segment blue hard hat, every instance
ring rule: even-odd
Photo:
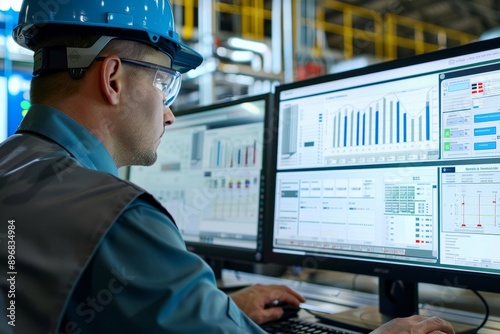
[[[133,40],[148,44],[173,57],[172,68],[182,73],[195,68],[204,60],[200,54],[180,41],[179,36],[175,31],[174,18],[169,0],[50,0],[46,1],[34,0],[24,0],[20,12],[18,24],[13,30],[13,39],[22,46],[37,51],[39,42],[51,36],[64,33],[76,33],[107,36]]]

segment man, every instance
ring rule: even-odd
[[[144,190],[117,177],[117,167],[132,165],[150,165],[156,160],[156,151],[165,127],[175,121],[169,106],[178,94],[182,73],[197,67],[203,61],[200,55],[180,42],[174,30],[173,17],[169,2],[164,0],[135,0],[117,1],[77,0],[53,1],[25,0],[21,8],[19,24],[14,31],[14,38],[19,44],[35,51],[31,98],[32,106],[16,133],[0,145],[0,218],[5,238],[2,245],[0,268],[8,277],[1,280],[0,333],[263,333],[258,324],[280,318],[282,308],[264,308],[269,302],[277,300],[297,306],[304,298],[288,287],[256,285],[227,296],[216,287],[213,273],[199,257],[187,251],[173,219],[165,209]],[[453,332],[448,323],[436,318],[413,317],[394,321],[381,327],[376,333],[402,333],[410,330],[420,333],[436,331]]]

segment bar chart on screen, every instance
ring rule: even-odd
[[[206,156],[211,158],[206,160],[205,168],[212,169],[223,169],[228,168],[232,169],[245,168],[260,168],[262,156],[262,142],[258,142],[255,138],[262,138],[262,129],[259,128],[260,124],[243,127],[236,127],[229,129],[218,129],[209,131],[205,134],[206,146],[204,147]]]
[[[297,165],[315,167],[338,165],[354,165],[370,163],[388,163],[412,161],[427,161],[439,158],[439,97],[438,86],[434,78],[423,76],[417,80],[411,79],[383,82],[330,92],[287,102],[281,110],[282,133],[280,147],[281,158],[280,163],[291,168]]]
[[[405,161],[426,160],[437,157],[438,144],[437,91],[435,86],[425,86],[411,90],[399,91],[395,90],[381,95],[379,91],[371,91],[361,94],[356,105],[351,103],[347,104],[336,103],[328,106],[324,116],[325,122],[324,126],[325,136],[329,142],[323,143],[325,164]]]

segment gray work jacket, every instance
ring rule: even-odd
[[[65,306],[78,280],[103,237],[120,214],[134,199],[141,197],[169,216],[165,209],[150,195],[138,187],[109,174],[85,168],[65,150],[51,141],[28,134],[15,134],[0,146],[0,333],[37,334],[58,333],[60,322],[65,310]]]

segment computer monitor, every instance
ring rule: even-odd
[[[379,276],[379,306],[370,310],[355,310],[353,324],[358,327],[371,326],[371,321],[388,319],[369,313],[374,310],[390,317],[405,316],[418,313],[417,283],[422,282],[485,291],[500,292],[500,163],[500,40],[496,39],[378,64],[364,68],[277,86],[275,94],[275,131],[272,160],[275,178],[267,198],[274,198],[274,207],[270,212],[272,225],[266,238],[266,257],[269,262]],[[343,321],[350,321],[346,313],[337,317]]]
[[[147,167],[134,166],[129,169],[129,180],[152,193],[172,215],[187,245],[188,249],[208,259],[237,260],[253,263],[262,262],[262,229],[264,209],[263,195],[265,187],[266,146],[266,129],[269,130],[268,120],[272,94],[261,94],[254,96],[241,97],[234,100],[174,112],[176,118],[174,123],[167,127],[158,150],[158,158],[154,165]]]

